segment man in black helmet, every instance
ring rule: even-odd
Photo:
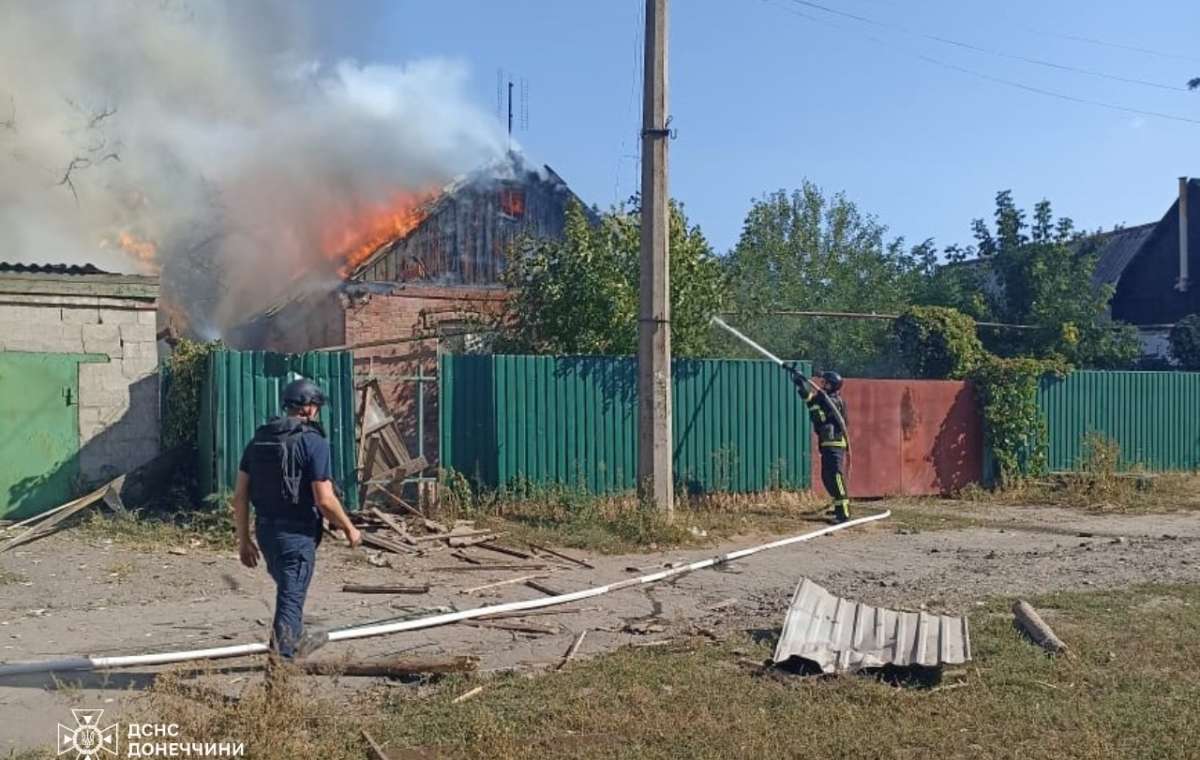
[[[846,522],[850,517],[850,503],[846,479],[846,459],[848,447],[846,404],[840,394],[844,379],[836,372],[826,371],[820,375],[820,385],[798,373],[793,373],[808,410],[817,437],[820,452],[822,484],[833,500],[833,518],[836,523]]]
[[[303,642],[303,606],[315,566],[315,556],[322,534],[322,518],[344,533],[352,548],[361,544],[361,533],[352,525],[333,488],[330,445],[317,418],[325,397],[319,386],[303,378],[289,384],[282,393],[283,416],[273,418],[255,432],[242,457],[233,499],[240,558],[245,567],[256,567],[261,553],[277,589],[271,646],[281,657],[291,660]],[[249,504],[254,504],[257,545],[250,535]]]

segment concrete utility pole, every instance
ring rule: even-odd
[[[669,258],[669,211],[667,181],[667,154],[669,135],[667,109],[667,0],[646,0],[642,156],[640,286],[638,376],[639,408],[639,440],[638,480],[642,498],[650,498],[670,519],[673,515],[673,450],[672,427]]]

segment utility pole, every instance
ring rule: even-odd
[[[669,259],[669,209],[667,181],[667,157],[669,136],[667,106],[667,0],[646,0],[642,151],[640,286],[638,375],[639,421],[638,481],[641,498],[651,500],[670,520],[673,516],[673,448],[672,425]]]

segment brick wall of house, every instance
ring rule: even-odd
[[[80,362],[78,378],[78,415],[80,446],[80,475],[86,482],[102,482],[127,472],[153,459],[159,453],[159,384],[156,336],[157,304],[143,300],[90,296],[6,295],[0,309],[0,351],[96,355],[104,359]]]
[[[352,299],[345,308],[346,343],[351,345],[402,337],[423,339],[354,350],[357,380],[377,379],[389,410],[398,421],[411,455],[415,457],[420,449],[418,442],[420,396],[424,395],[424,454],[431,465],[437,462],[437,340],[427,337],[442,332],[457,332],[453,325],[481,320],[489,321],[502,310],[506,296],[504,290],[492,288],[442,287],[407,285],[391,294],[375,294]],[[423,383],[410,379],[419,375],[430,379]]]

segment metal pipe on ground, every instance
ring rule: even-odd
[[[675,576],[732,562],[761,552],[811,540],[823,536],[890,517],[891,511],[880,513],[798,535],[735,551],[639,577],[556,596],[487,606],[411,620],[346,628],[329,632],[328,641],[342,641],[424,629],[497,614],[545,608],[591,598],[624,589],[656,583]],[[60,659],[0,664],[0,676],[50,672],[103,670],[235,657],[267,653],[270,649],[265,642],[202,649],[150,654],[103,657],[71,657]]]

